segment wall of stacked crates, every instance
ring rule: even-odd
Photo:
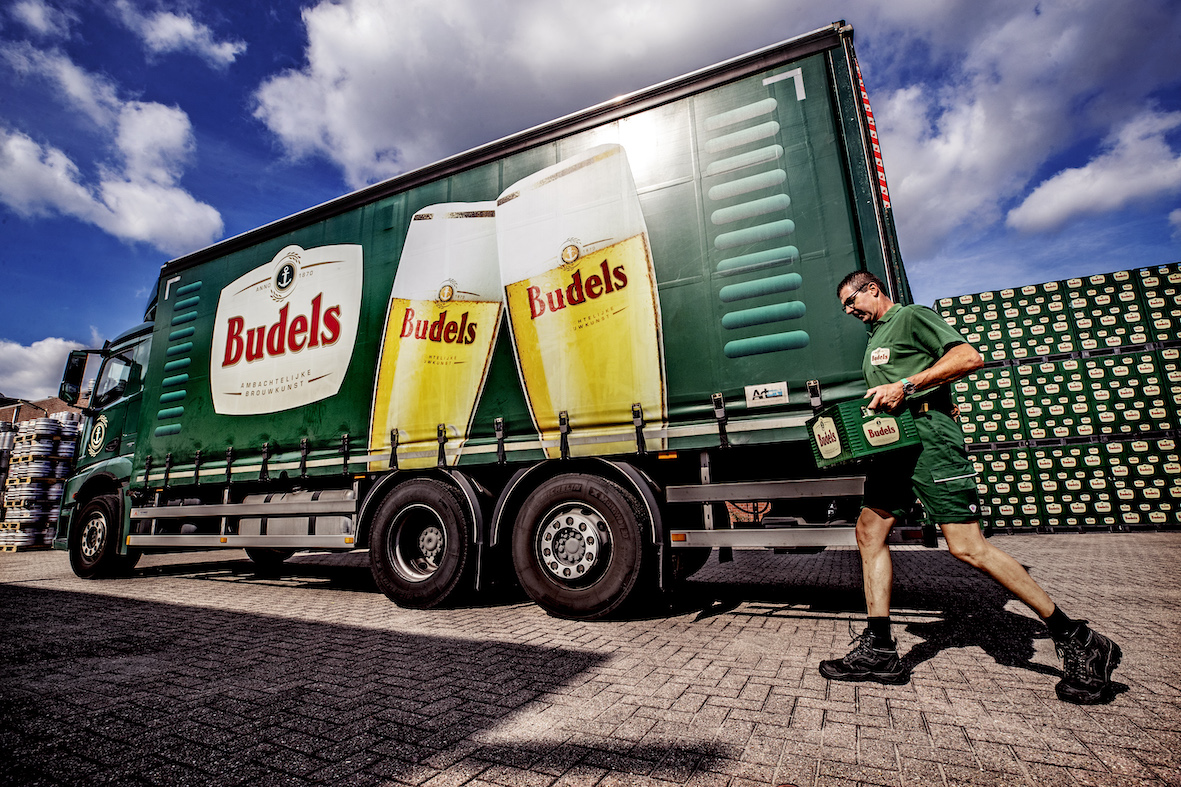
[[[1181,262],[939,300],[934,308],[985,356],[986,367],[953,385],[968,446],[976,462],[984,522],[1001,532],[1160,529],[1181,527],[1181,466],[1178,431],[1181,426]]]
[[[19,548],[50,546],[55,535],[64,481],[73,466],[80,424],[76,413],[58,413],[50,417],[23,421],[16,424],[0,423],[0,483],[3,487],[3,495],[0,501],[0,550],[13,551]]]

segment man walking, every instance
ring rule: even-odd
[[[905,683],[909,678],[900,661],[890,630],[891,556],[886,540],[898,516],[906,514],[917,495],[931,520],[941,526],[950,554],[988,574],[1043,618],[1064,665],[1064,678],[1055,686],[1059,699],[1083,705],[1110,700],[1110,677],[1122,658],[1121,648],[1110,639],[1091,630],[1084,621],[1069,619],[1016,560],[984,539],[980,530],[974,466],[968,457],[952,403],[950,383],[982,367],[983,357],[934,311],[919,305],[902,306],[892,302],[882,281],[866,271],[857,271],[845,277],[836,290],[845,311],[869,325],[869,339],[863,363],[870,409],[897,412],[906,407],[913,414],[921,444],[918,449],[889,453],[869,467],[856,533],[862,568],[869,625],[845,658],[820,662],[820,674],[835,680]]]

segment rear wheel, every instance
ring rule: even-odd
[[[375,581],[384,594],[402,607],[429,608],[443,603],[467,587],[472,563],[472,523],[461,495],[450,486],[431,479],[414,479],[400,485],[387,495],[377,510],[370,533],[370,564]]]
[[[89,501],[82,507],[77,521],[71,529],[69,540],[69,551],[71,567],[77,576],[84,578],[93,578],[128,573],[140,557],[139,551],[132,551],[125,555],[118,554],[118,544],[120,524],[120,497],[116,495],[99,495]]]
[[[521,586],[535,602],[556,616],[580,619],[600,619],[622,609],[631,599],[651,563],[651,545],[646,537],[647,517],[635,496],[609,480],[585,474],[564,474],[547,481],[531,494],[516,520],[512,538],[513,562]]]

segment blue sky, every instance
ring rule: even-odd
[[[855,26],[858,56],[878,122],[902,251],[917,300],[928,304],[941,297],[1181,260],[1181,5],[1173,0],[1028,2],[1016,0],[853,0],[837,3],[784,0],[393,0],[179,0],[3,0],[0,20],[0,393],[33,398],[54,393],[68,349],[98,345],[138,322],[162,262],[355,189],[605,100],[843,19]]]

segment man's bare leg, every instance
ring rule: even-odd
[[[1032,609],[1044,620],[1055,611],[1055,604],[1048,595],[1032,578],[1021,564],[1009,555],[985,540],[976,522],[941,525],[949,550],[954,557],[985,572]]]
[[[844,658],[822,661],[819,668],[821,675],[832,680],[855,681],[872,681],[887,684],[899,684],[907,682],[909,674],[900,661],[893,638],[889,634],[889,611],[892,580],[892,561],[886,541],[896,519],[887,512],[863,507],[856,526],[857,543],[862,564],[864,592],[870,627],[856,640],[857,644]]]
[[[895,518],[887,512],[870,508],[862,508],[856,526],[856,538],[862,565],[864,593],[868,617],[889,617],[892,583],[892,563],[889,548],[886,542],[890,532],[895,523]]]

